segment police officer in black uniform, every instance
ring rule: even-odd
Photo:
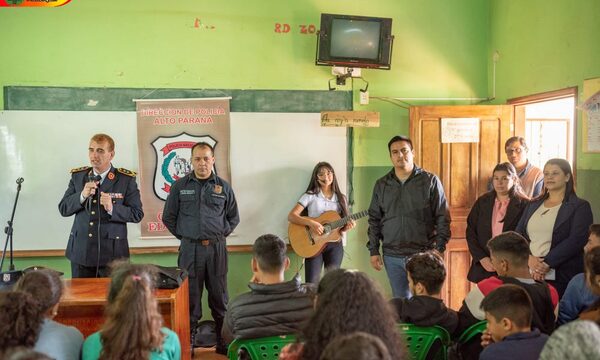
[[[193,171],[173,184],[163,210],[162,221],[171,233],[182,241],[179,250],[178,266],[189,271],[190,320],[192,333],[202,316],[201,299],[204,285],[207,289],[209,306],[216,325],[217,341],[217,353],[226,354],[227,349],[221,337],[221,331],[228,300],[227,289],[227,252],[225,239],[239,223],[239,216],[235,196],[229,184],[213,173],[214,156],[213,147],[202,141],[192,147],[192,160]]]
[[[110,162],[114,156],[114,140],[106,134],[96,134],[90,139],[89,154],[91,166],[71,170],[71,178],[68,188],[58,206],[62,217],[75,216],[66,251],[66,256],[71,262],[72,278],[103,277],[108,276],[108,264],[115,259],[129,257],[126,222],[138,223],[144,217],[140,195],[135,179],[135,173],[123,168],[115,169]]]

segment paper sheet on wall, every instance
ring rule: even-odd
[[[583,152],[590,153],[600,153],[600,78],[596,78],[594,79],[589,79],[584,81],[583,90],[583,97],[584,103],[581,107],[582,109],[583,131]]]
[[[596,152],[600,152],[600,111],[596,110],[598,111],[588,113],[588,130],[587,137],[588,151]]]
[[[480,118],[441,118],[441,143],[475,143],[479,142],[480,128]]]

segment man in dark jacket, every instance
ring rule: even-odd
[[[296,333],[303,327],[313,313],[313,293],[312,289],[301,284],[298,275],[290,281],[284,281],[284,273],[291,263],[286,255],[286,243],[276,235],[267,234],[259,237],[253,245],[253,257],[251,263],[253,276],[249,284],[250,292],[242,294],[230,302],[226,315],[222,332],[223,338],[228,344],[235,338],[255,338]]]
[[[72,278],[107,277],[109,272],[108,264],[116,259],[129,257],[129,251],[127,231],[127,222],[139,223],[144,215],[134,172],[121,168],[114,168],[111,162],[115,154],[114,140],[106,134],[95,134],[90,141],[88,151],[91,166],[82,167],[71,170],[71,178],[67,189],[58,206],[61,215],[67,217],[75,215],[68,241],[66,256],[71,262]]]
[[[198,322],[202,317],[202,307],[201,300],[204,286],[208,293],[208,303],[215,325],[217,340],[216,353],[227,354],[227,348],[220,335],[228,301],[227,284],[228,258],[226,239],[233,231],[240,221],[235,195],[229,183],[213,172],[215,160],[213,146],[205,142],[198,142],[191,149],[191,160],[193,171],[176,181],[171,188],[163,210],[162,220],[169,231],[182,242],[179,248],[178,266],[189,271],[189,288],[190,326],[193,335]]]
[[[410,297],[405,265],[407,258],[414,254],[434,249],[443,253],[450,236],[450,217],[442,184],[437,176],[414,165],[414,152],[411,139],[401,136],[394,136],[388,143],[390,158],[394,167],[388,174],[378,180],[375,185],[369,210],[368,248],[371,256],[370,260],[372,267],[379,271],[385,266],[394,297]],[[383,250],[383,259],[380,253],[381,242]]]
[[[441,290],[446,277],[446,270],[442,258],[434,252],[427,252],[413,255],[407,260],[406,268],[408,277],[409,287],[413,295],[411,298],[393,298],[390,302],[396,310],[398,314],[398,318],[400,322],[410,323],[419,326],[433,326],[437,325],[443,327],[451,334],[455,332],[458,326],[458,316],[456,311],[447,308],[441,298]]]

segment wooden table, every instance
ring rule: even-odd
[[[91,278],[89,279],[74,279],[64,280],[65,291],[61,300],[58,314],[54,320],[67,325],[73,326],[80,330],[85,337],[99,330],[104,322],[104,313],[110,278]],[[191,359],[189,307],[188,279],[177,289],[156,289],[156,296],[159,306],[159,311],[163,317],[165,326],[177,333],[181,345],[182,359]]]

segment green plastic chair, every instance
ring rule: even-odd
[[[481,336],[484,331],[486,330],[487,326],[487,320],[483,320],[479,322],[472,325],[463,332],[460,336],[457,341],[459,344],[463,344],[468,342],[476,336]]]
[[[415,360],[424,360],[426,359],[447,360],[447,350],[450,343],[450,336],[446,329],[439,326],[425,327],[416,326],[412,324],[403,323],[398,325],[401,334],[404,338],[407,346],[410,359]],[[430,351],[434,351],[436,353],[429,355]],[[440,345],[433,348],[436,343]]]
[[[480,344],[480,339],[481,335],[485,330],[487,326],[487,321],[483,320],[472,325],[465,330],[463,332],[459,337],[449,348],[448,355],[450,359],[462,359],[466,357],[467,352],[471,358],[478,358],[482,348]]]
[[[249,355],[249,359],[254,360],[277,360],[280,352],[283,347],[288,344],[296,341],[296,335],[282,335],[280,336],[267,337],[251,339],[236,339],[228,346],[228,360],[235,360],[239,359],[241,354],[246,353]]]

